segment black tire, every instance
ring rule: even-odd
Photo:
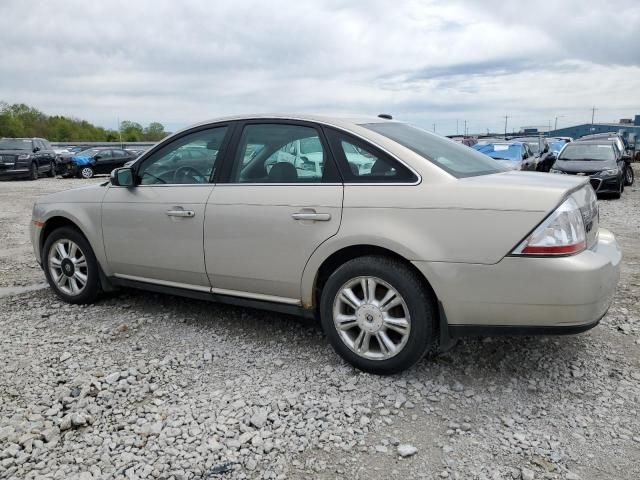
[[[625,186],[629,186],[633,185],[634,181],[634,171],[631,165],[626,165],[626,166],[624,174],[624,184]]]
[[[50,161],[50,169],[48,173],[48,176],[52,178],[56,176],[56,164],[53,160],[51,163]]]
[[[322,289],[320,300],[320,317],[323,328],[333,348],[343,359],[362,371],[382,375],[388,375],[400,372],[412,366],[436,345],[437,316],[434,299],[424,286],[423,279],[414,271],[398,260],[376,255],[357,258],[347,262],[333,272]],[[334,323],[333,314],[336,297],[344,286],[351,280],[366,276],[375,277],[385,282],[399,293],[407,307],[410,319],[410,330],[404,347],[395,355],[385,359],[374,359],[366,358],[354,352],[343,340]]]
[[[100,293],[99,267],[93,251],[89,243],[83,235],[77,230],[71,227],[60,227],[52,232],[45,240],[42,252],[42,263],[46,278],[50,286],[59,298],[68,303],[77,304],[89,304],[94,302],[98,297]],[[87,266],[87,280],[83,290],[78,295],[70,295],[60,290],[52,276],[49,261],[49,254],[55,242],[63,239],[70,240],[76,244],[80,249],[86,260]]]
[[[30,163],[29,175],[28,179],[33,181],[38,179],[38,166],[35,161]]]

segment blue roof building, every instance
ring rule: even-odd
[[[591,134],[612,132],[621,133],[626,136],[635,136],[636,139],[640,139],[640,115],[635,115],[634,122],[624,121],[621,123],[598,123],[590,124],[590,123],[567,127],[549,131],[547,135],[550,136],[564,136],[576,138]]]

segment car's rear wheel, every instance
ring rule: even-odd
[[[80,171],[80,175],[81,177],[86,179],[91,178],[94,176],[94,171],[91,167],[87,166],[83,167],[82,167]]]
[[[625,186],[629,186],[633,185],[634,181],[634,173],[633,169],[631,165],[626,165],[624,176],[624,184]]]
[[[38,178],[38,167],[36,163],[37,162],[31,162],[29,172],[29,180],[37,180]]]
[[[322,291],[320,309],[322,325],[332,345],[339,355],[356,367],[364,371],[377,374],[393,374],[408,368],[418,361],[435,343],[436,312],[433,300],[417,273],[399,261],[381,256],[367,256],[354,259],[342,265],[329,277]]]
[[[58,296],[68,303],[79,304],[92,303],[97,298],[100,288],[98,264],[91,246],[81,233],[71,227],[63,227],[53,231],[45,241],[43,249],[43,266],[48,283]]]

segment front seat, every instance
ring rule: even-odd
[[[274,183],[290,183],[298,181],[298,176],[296,168],[290,163],[286,162],[280,162],[274,164],[270,170],[268,176],[269,182]]]

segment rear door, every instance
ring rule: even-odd
[[[204,237],[205,260],[207,272],[215,293],[294,304],[299,304],[302,273],[307,261],[318,246],[339,231],[342,210],[343,187],[335,164],[322,133],[315,125],[305,122],[274,121],[245,122],[239,125],[234,154],[227,157],[221,179],[207,203]]]

